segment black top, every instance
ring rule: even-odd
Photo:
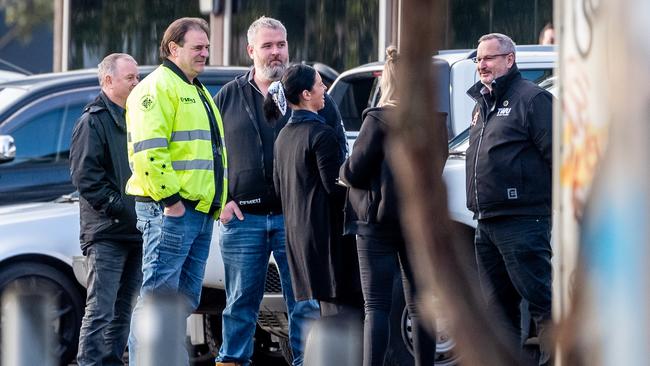
[[[395,107],[369,108],[362,113],[363,123],[355,143],[355,147],[350,156],[340,168],[341,179],[349,186],[348,193],[348,201],[345,208],[345,225],[346,233],[373,236],[394,236],[401,239],[400,217],[395,184],[392,170],[386,158],[385,151],[386,138],[390,125],[390,121],[395,115]]]
[[[474,212],[474,219],[484,219],[497,216],[520,215],[551,215],[552,145],[552,94],[531,82],[522,78],[515,64],[507,74],[495,80],[492,93],[479,82],[468,90],[468,94],[476,101],[470,131],[470,136],[466,162],[466,181],[467,207]]]
[[[80,237],[82,250],[95,241],[108,240],[140,245],[142,238],[141,233],[136,228],[135,204],[133,196],[126,195],[125,190],[126,183],[131,174],[128,162],[125,114],[124,109],[115,104],[102,92],[85,108],[73,131],[70,149],[71,174],[72,182],[80,193]]]
[[[297,110],[279,135],[275,147],[274,181],[277,194],[281,198],[285,219],[287,255],[296,300],[313,299],[325,301],[334,299],[338,302],[356,303],[361,298],[360,291],[358,263],[354,237],[343,237],[343,215],[342,211],[345,193],[345,189],[335,183],[341,162],[336,135],[333,129],[314,113]]]

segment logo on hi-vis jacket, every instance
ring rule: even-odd
[[[192,104],[196,103],[196,100],[194,98],[186,97],[180,97],[180,101],[184,104]]]
[[[147,94],[143,96],[142,96],[140,100],[140,108],[144,111],[150,111],[153,107],[155,103],[155,99],[151,95]]]

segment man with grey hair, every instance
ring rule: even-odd
[[[247,365],[253,353],[253,339],[259,307],[263,296],[269,257],[272,252],[277,264],[289,320],[289,335],[294,365],[302,365],[304,342],[309,324],[320,315],[318,305],[314,300],[295,302],[285,248],[285,229],[280,200],[275,193],[273,182],[273,149],[276,137],[287,122],[290,112],[275,121],[267,121],[264,116],[263,101],[272,82],[281,78],[289,62],[287,32],[283,24],[275,19],[263,16],[249,26],[247,51],[254,64],[251,70],[223,87],[213,99],[222,114],[225,133],[225,143],[228,150],[228,166],[229,194],[227,203],[220,217],[220,245],[225,269],[226,307],[223,313],[223,341],[217,360],[217,365]],[[326,96],[325,108],[319,112],[338,133],[342,155],[346,154],[345,137],[338,110],[330,97]]]
[[[121,365],[128,337],[132,308],[142,280],[141,264],[142,250],[142,236],[136,228],[135,203],[133,197],[125,194],[125,184],[131,174],[128,163],[125,112],[126,99],[139,80],[137,63],[129,54],[114,53],[105,57],[98,67],[98,73],[101,90],[98,96],[86,106],[73,131],[70,152],[72,182],[78,190],[80,198],[80,240],[88,271],[86,308],[80,332],[77,360],[78,365]]]
[[[514,42],[507,35],[492,33],[480,37],[475,60],[480,79],[467,93],[476,101],[471,123],[469,147],[467,151],[466,178],[467,205],[478,221],[475,237],[475,248],[481,286],[489,308],[501,317],[502,331],[520,348],[528,334],[522,334],[520,307],[522,300],[526,301],[540,340],[540,365],[552,364],[552,344],[549,340],[551,321],[552,250],[550,244],[551,221],[552,121],[552,97],[550,93],[522,77],[517,67]]]

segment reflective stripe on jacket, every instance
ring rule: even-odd
[[[198,201],[197,210],[203,212],[209,212],[215,195],[215,174],[214,169],[223,167],[223,183],[219,191],[221,208],[225,205],[227,193],[227,161],[220,113],[214,104],[207,89],[196,80],[193,85],[170,68],[162,65],[140,82],[132,91],[127,101],[128,154],[131,167],[133,173],[127,184],[126,190],[128,194],[149,197],[157,202],[178,194],[186,200]],[[214,164],[210,122],[199,93],[200,89],[214,114],[218,129],[221,164]]]

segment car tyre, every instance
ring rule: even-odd
[[[53,302],[55,306],[55,318],[52,323],[55,336],[54,356],[59,360],[61,365],[68,365],[76,356],[78,346],[79,332],[84,311],[85,297],[83,293],[69,275],[54,267],[46,264],[31,262],[16,262],[3,267],[0,271],[0,289],[4,290],[8,285],[16,285],[25,290],[32,291],[43,291],[43,285],[51,286],[53,295]]]
[[[218,355],[222,340],[222,318],[221,314],[205,314],[203,317],[203,331],[205,340],[205,344],[202,344],[193,346],[190,356],[190,364],[194,366],[203,366],[214,365],[214,360]]]

